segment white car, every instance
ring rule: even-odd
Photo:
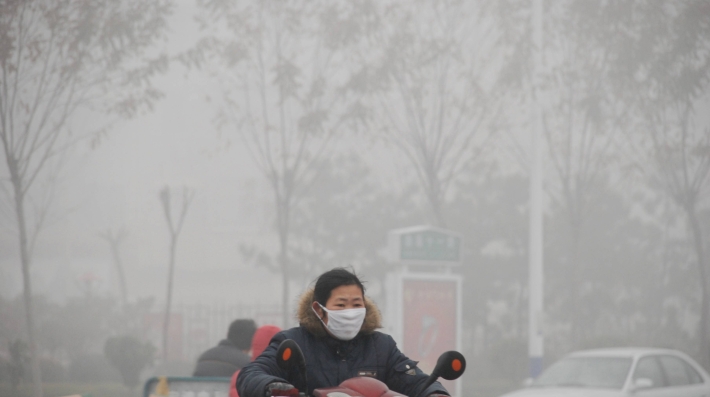
[[[506,394],[500,397],[684,397],[710,397],[710,376],[702,367],[686,354],[676,350],[648,348],[615,348],[589,350],[574,352],[554,363],[525,388]]]

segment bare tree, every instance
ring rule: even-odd
[[[374,130],[384,132],[387,139],[406,156],[427,198],[434,224],[446,227],[444,205],[456,179],[471,162],[479,159],[486,149],[490,149],[489,140],[496,128],[496,118],[499,108],[492,86],[495,76],[493,71],[496,39],[493,28],[485,12],[487,2],[471,2],[454,0],[440,1],[394,1],[381,7],[380,28],[372,33],[372,44],[362,56],[364,64],[371,64],[372,53],[378,56],[377,63],[364,72],[369,75],[370,83],[366,88],[374,104],[371,110]]]
[[[710,366],[710,323],[710,260],[707,253],[710,246],[707,242],[710,231],[701,220],[701,211],[710,209],[710,127],[697,119],[699,103],[679,101],[651,117],[652,123],[647,124],[643,132],[649,135],[648,152],[654,166],[649,179],[652,184],[661,190],[683,211],[691,245],[694,251],[700,290],[700,316],[697,333],[701,361],[706,366]]]
[[[33,231],[27,219],[33,187],[59,153],[82,137],[72,134],[71,120],[80,110],[112,112],[121,116],[129,116],[150,107],[160,94],[150,86],[151,77],[167,65],[164,57],[150,59],[144,58],[147,49],[161,37],[166,25],[165,18],[171,11],[169,0],[146,2],[135,0],[64,1],[48,2],[30,0],[12,1],[0,1],[0,138],[12,188],[14,210],[16,217],[33,382],[33,395],[42,396],[41,381],[33,318],[32,287],[30,276]]]
[[[708,54],[710,43],[707,39],[710,29],[710,25],[693,23],[704,10],[698,3],[682,2],[669,9],[668,18],[662,25],[656,24],[655,46],[649,49],[651,62],[640,66],[649,73],[644,78],[648,90],[638,90],[643,95],[641,100],[642,121],[636,146],[647,156],[641,167],[651,186],[664,193],[685,215],[689,243],[695,253],[700,295],[700,309],[697,336],[697,341],[701,363],[710,368],[710,259],[707,253],[710,248],[707,242],[710,231],[701,220],[701,211],[710,209],[710,127],[703,115],[709,101],[710,58]]]
[[[621,132],[625,124],[624,113],[627,109],[608,78],[614,66],[613,49],[604,42],[613,36],[612,23],[605,23],[611,7],[595,6],[581,1],[552,4],[545,10],[546,28],[545,38],[546,70],[543,79],[543,93],[545,113],[544,132],[551,169],[546,187],[552,203],[564,211],[567,227],[561,235],[567,249],[560,259],[563,277],[557,280],[565,298],[560,300],[563,313],[571,313],[569,320],[572,326],[571,341],[574,347],[590,335],[583,334],[592,328],[589,323],[595,319],[582,309],[583,294],[595,294],[599,291],[583,286],[584,280],[591,280],[589,270],[599,266],[587,261],[580,251],[585,239],[586,224],[610,181],[609,175],[618,157],[614,149],[615,135]]]
[[[180,208],[178,214],[173,214],[172,205],[172,196],[170,188],[166,186],[160,192],[159,196],[167,224],[170,237],[168,268],[168,278],[166,304],[163,323],[162,344],[162,357],[164,364],[168,359],[168,334],[169,327],[175,264],[175,258],[178,238],[181,232],[188,209],[194,197],[194,191],[186,187],[182,188],[182,196],[180,200]]]
[[[618,144],[633,124],[630,81],[634,78],[622,72],[631,62],[622,56],[623,46],[620,32],[636,31],[640,22],[632,16],[630,3],[592,3],[583,1],[545,2],[544,19],[544,68],[540,90],[544,116],[547,167],[545,187],[553,210],[561,210],[564,221],[554,240],[565,247],[557,258],[548,262],[552,277],[548,278],[550,289],[561,292],[551,296],[549,307],[557,307],[564,318],[559,319],[571,325],[571,343],[578,346],[584,339],[594,337],[591,333],[598,318],[586,311],[583,302],[598,294],[602,283],[594,280],[601,265],[591,256],[580,253],[590,245],[590,223],[598,204],[612,197],[614,192],[628,186],[618,173],[623,156]],[[531,62],[522,51],[521,56],[512,59],[510,69],[514,70]],[[529,92],[530,76],[520,72],[516,87]],[[523,46],[533,47],[525,38],[530,36],[528,27],[517,31]],[[628,55],[638,56],[636,49],[626,48]],[[519,22],[528,16],[516,9]],[[610,288],[609,283],[620,282],[607,280],[603,288]]]
[[[224,94],[217,121],[221,127],[228,127],[249,150],[249,154],[271,189],[278,237],[278,252],[276,260],[260,261],[282,276],[283,326],[290,324],[289,299],[289,284],[299,272],[291,270],[289,250],[292,216],[297,207],[299,194],[307,188],[315,173],[313,163],[328,156],[336,137],[343,134],[355,110],[348,108],[345,87],[348,81],[350,66],[347,49],[357,37],[357,23],[353,20],[361,4],[324,1],[297,1],[279,2],[267,1],[231,2],[204,0],[199,2],[206,13],[201,21],[207,36],[184,58],[189,65],[201,67],[211,72],[220,82]]]
[[[623,143],[626,148],[625,153],[633,169],[640,171],[643,179],[655,191],[668,198],[684,213],[688,245],[694,253],[700,299],[699,320],[696,336],[699,359],[703,365],[710,368],[710,265],[707,224],[702,222],[701,214],[710,208],[710,128],[706,116],[710,94],[710,27],[707,2],[684,0],[666,4],[659,4],[640,1],[629,2],[617,7],[615,18],[624,17],[629,22],[614,41],[616,66],[614,70],[615,83],[623,88],[625,100],[634,105],[635,132],[627,134]]]

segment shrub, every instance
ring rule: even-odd
[[[150,342],[143,342],[132,336],[116,336],[107,339],[104,349],[105,356],[112,365],[118,370],[121,375],[124,385],[133,390],[139,384],[141,371],[153,362],[156,349]]]

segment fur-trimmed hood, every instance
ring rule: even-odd
[[[300,298],[298,308],[297,315],[300,325],[307,329],[312,334],[319,337],[327,334],[320,320],[316,314],[312,309],[312,304],[314,300],[314,289],[310,288],[303,293]],[[378,308],[374,302],[365,296],[365,301],[366,315],[360,330],[360,332],[367,333],[372,333],[377,329],[382,328],[381,321],[381,314]]]

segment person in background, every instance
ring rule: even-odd
[[[365,289],[359,278],[353,273],[343,268],[334,268],[320,275],[315,283],[315,287],[306,291],[301,297],[297,314],[300,325],[277,333],[262,354],[242,369],[237,377],[237,390],[241,396],[251,396],[294,395],[297,390],[312,396],[314,389],[338,386],[344,380],[358,376],[369,376],[384,382],[389,389],[406,396],[433,396],[450,395],[440,382],[435,382],[424,389],[428,376],[417,367],[417,362],[410,359],[401,352],[391,336],[377,331],[381,327],[381,315],[375,304],[364,295]],[[287,371],[278,367],[276,354],[280,342],[290,338],[298,344],[305,358],[307,385],[297,371]]]
[[[258,328],[254,334],[251,345],[251,361],[257,358],[266,348],[275,334],[281,331],[280,328],[274,325],[265,325]],[[239,397],[236,388],[236,380],[240,371],[238,369],[232,376],[230,383],[230,397]]]
[[[236,319],[230,324],[226,339],[220,341],[218,345],[211,348],[201,354],[197,361],[193,376],[198,377],[231,377],[238,370],[247,365],[250,361],[249,351],[251,347],[251,342],[257,328],[255,322],[251,319]]]

